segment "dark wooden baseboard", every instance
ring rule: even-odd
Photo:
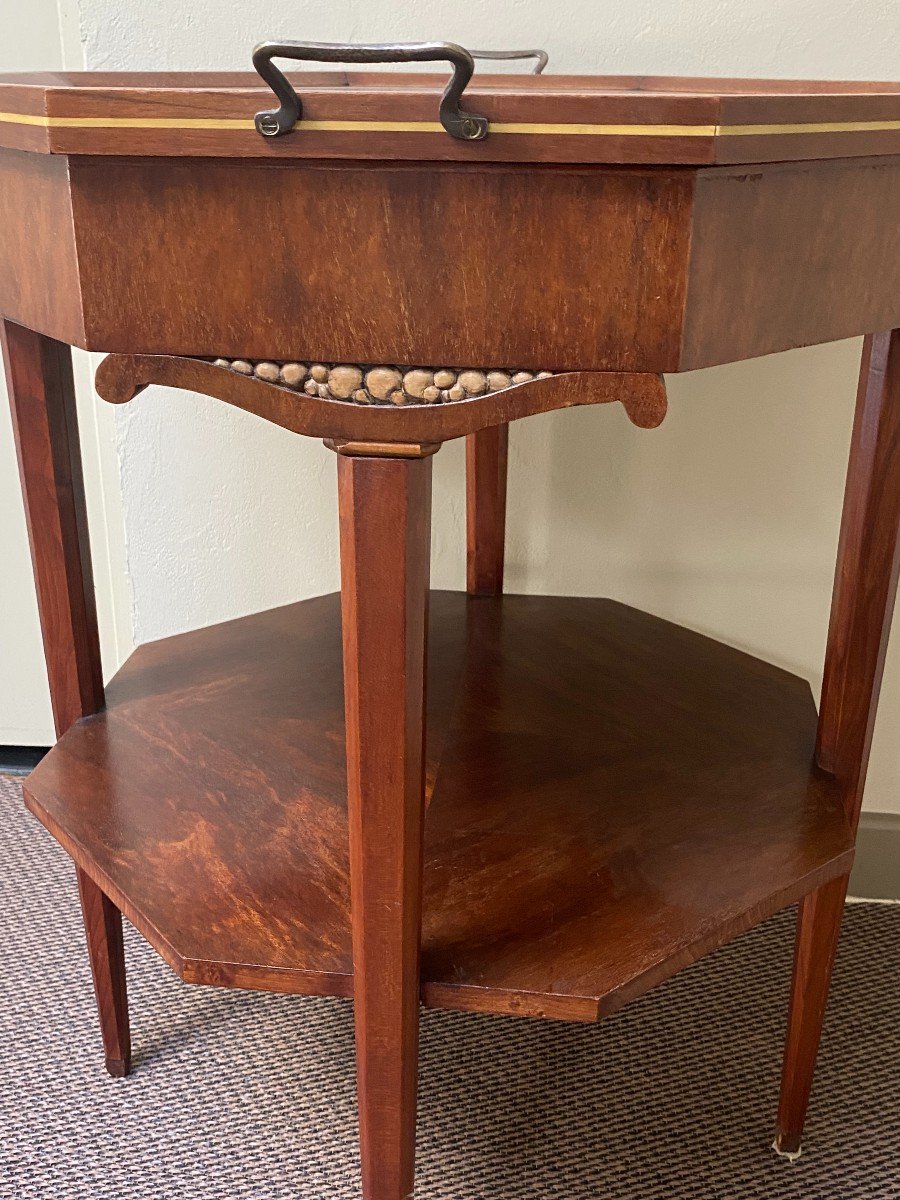
[[[851,878],[849,893],[853,897],[877,899],[900,900],[900,813],[865,812],[861,815],[855,864]]]
[[[48,747],[20,746],[8,746],[0,745],[0,774],[23,775],[29,774],[48,751]]]

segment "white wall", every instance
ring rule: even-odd
[[[670,379],[671,415],[655,433],[634,430],[619,411],[603,408],[543,416],[513,427],[508,582],[510,589],[611,595],[702,630],[798,671],[819,684],[860,344],[844,343]],[[567,0],[469,3],[332,0],[158,0],[152,5],[129,5],[120,0],[68,0],[78,4],[86,62],[92,68],[217,68],[247,65],[252,44],[265,38],[356,40],[446,38],[477,46],[544,45],[554,71],[740,74],[794,77],[896,78],[900,15],[896,0],[641,0],[625,4]],[[150,392],[119,415],[119,446],[136,633],[138,641],[337,587],[334,457],[317,443],[288,435],[207,399]],[[437,586],[461,586],[463,578],[463,460],[460,445],[449,445],[436,458],[434,579]],[[900,630],[889,657],[867,798],[867,807],[900,812]]]
[[[25,521],[21,500],[12,431],[3,374],[0,370],[0,552],[2,559],[0,566],[0,746],[49,745],[53,740],[53,726],[35,595],[32,580]]]

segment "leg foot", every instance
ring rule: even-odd
[[[792,1163],[798,1160],[803,1155],[799,1138],[789,1143],[778,1138],[773,1143],[772,1148],[778,1156],[787,1160]]]
[[[117,1078],[126,1077],[130,1071],[131,1052],[121,913],[96,884],[78,867],[77,876],[94,986],[108,1073]]]

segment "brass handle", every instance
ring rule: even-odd
[[[448,61],[453,65],[453,74],[444,91],[439,106],[439,119],[445,130],[455,138],[468,141],[482,140],[488,133],[488,120],[482,116],[460,110],[460,99],[474,71],[473,56],[461,46],[447,42],[435,42],[361,45],[306,42],[267,42],[257,46],[253,52],[253,64],[260,76],[271,88],[280,103],[279,109],[262,111],[255,116],[255,128],[265,137],[276,137],[288,133],[301,118],[302,104],[293,86],[272,61],[275,57],[329,63],[382,63]]]

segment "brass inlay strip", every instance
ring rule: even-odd
[[[95,128],[108,129],[123,128],[146,129],[186,129],[251,130],[255,129],[253,119],[193,118],[128,118],[106,117],[52,117],[40,115],[8,113],[0,112],[0,122],[47,128]]]
[[[714,137],[716,132],[716,125],[625,124],[543,123],[509,122],[489,122],[489,134],[517,134],[601,136],[650,136],[673,137]]]
[[[605,136],[622,137],[694,137],[782,135],[900,131],[900,120],[876,121],[726,125],[618,124],[498,122],[490,123],[490,134],[497,135]],[[146,129],[255,131],[253,118],[64,117],[0,112],[0,122],[45,128],[104,129]],[[383,132],[444,133],[440,122],[371,120],[310,120],[298,122],[297,132]]]
[[[900,131],[900,120],[888,120],[884,121],[832,122],[792,124],[723,125],[717,126],[717,133],[724,136],[743,135],[775,135],[787,133],[802,134],[860,132]]]

